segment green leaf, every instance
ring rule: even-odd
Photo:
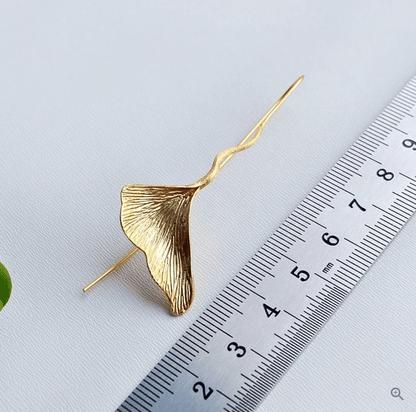
[[[10,276],[6,268],[0,263],[0,312],[2,309],[7,303],[10,297],[12,288],[12,284]]]

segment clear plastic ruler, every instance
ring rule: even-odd
[[[255,409],[284,374],[394,237],[416,210],[416,76],[404,88],[266,242],[119,407],[117,412],[154,411],[202,412],[206,411],[247,412]]]

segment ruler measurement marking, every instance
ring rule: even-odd
[[[390,207],[389,206],[388,211],[390,211],[392,215],[393,214],[398,218],[402,218],[402,221],[405,222],[407,221],[407,216],[400,211],[399,211],[395,205],[392,205],[395,207]]]
[[[272,268],[266,265],[262,262],[261,262],[256,259],[255,260],[256,255],[251,259],[250,263],[254,266],[258,268],[259,270],[263,270],[263,271],[265,270],[259,267],[251,261],[254,261],[259,264],[263,266],[268,270],[269,270]]]
[[[296,316],[289,312],[285,310],[283,310],[283,312],[289,315],[298,320],[300,320],[300,319],[296,317]]]
[[[334,190],[337,195],[341,189],[341,188],[336,185],[333,184],[333,182],[326,180],[328,179],[323,178],[318,184],[319,186],[323,186],[325,189],[326,190],[331,191],[329,190]],[[292,217],[293,215],[293,211],[291,216]]]
[[[414,197],[410,197],[404,192],[401,194],[398,193],[393,191],[393,193],[397,195],[399,198],[403,198],[404,199],[408,202],[412,202],[413,204],[413,205],[409,203],[409,206],[414,207],[415,204],[416,206],[416,199]]]
[[[412,214],[412,210],[406,206],[402,204],[404,202],[399,199],[398,199],[396,200],[395,200],[394,204],[403,211],[410,213],[408,214],[410,215]]]
[[[210,306],[209,306],[205,309],[204,314],[204,315],[208,317],[212,320],[216,322],[221,326],[223,326],[226,321],[226,319],[220,318],[222,317],[217,314],[218,313],[214,313],[211,309],[210,311]],[[215,317],[210,316],[207,312],[208,312],[214,316]],[[219,319],[224,323],[222,323],[217,319]]]
[[[254,263],[251,261],[249,261],[246,266],[250,268],[250,270],[251,270],[259,274],[260,275],[262,275],[262,272],[266,274],[272,275],[269,272],[270,268],[266,271],[258,266]],[[251,266],[254,266],[256,269],[255,269],[252,267]],[[256,270],[257,268],[259,270]],[[247,265],[252,265],[250,266]]]
[[[192,330],[191,328],[193,327],[198,329],[203,333],[207,334],[210,338],[213,338],[214,335],[212,335],[202,329],[196,325],[194,325],[196,324],[192,325],[190,329]],[[193,332],[198,333],[201,337],[202,335],[195,331]],[[211,339],[207,338],[205,338],[209,341]]]
[[[264,253],[267,253],[272,256],[273,256],[273,261],[276,265],[281,258],[281,257],[275,254],[275,250],[269,246],[265,244],[264,243],[260,250]],[[274,277],[275,277],[274,275],[268,272],[266,272],[269,276]],[[260,274],[257,270],[256,273]],[[261,274],[264,278],[265,275]],[[252,269],[254,272],[254,269],[253,268],[249,268]],[[276,260],[274,260],[274,259],[278,259]],[[270,258],[271,259],[272,261],[272,258]],[[267,250],[266,248],[267,246]]]
[[[382,230],[383,230],[383,233],[385,233],[389,235],[388,237],[391,238],[395,236],[397,232],[398,231],[390,230],[390,228],[386,226],[379,221],[374,227],[375,228]]]
[[[281,235],[285,235],[287,237],[292,240],[292,238],[290,237],[289,236],[289,235],[298,240],[303,241],[304,243],[304,238],[303,240],[300,236],[288,231],[289,230],[285,229],[281,231]],[[294,240],[292,241],[296,242],[296,240]]]
[[[342,179],[339,174],[339,173],[337,174],[333,173],[332,168],[330,172],[328,172],[328,176],[331,176],[332,181],[334,182],[334,181],[342,185],[342,186],[348,183],[349,179]]]
[[[353,262],[352,260],[352,256],[351,258],[347,258],[345,261],[349,263],[349,267],[358,269],[358,271],[364,273],[367,269],[368,271],[368,266],[361,266],[364,265],[360,262],[357,262],[355,258]]]
[[[400,231],[400,225],[398,225],[396,221],[393,219],[387,219],[387,215],[385,214],[384,213],[380,219],[380,222],[384,222],[383,223],[388,225],[398,231],[399,229]]]
[[[408,179],[412,181],[416,182],[416,179],[410,177],[405,174],[404,174],[401,172],[399,172],[400,175],[407,178]]]
[[[350,243],[357,247],[359,247],[359,245],[349,239],[344,237],[344,241],[345,240]]]
[[[357,141],[357,145],[362,146],[367,150],[371,150],[371,154],[372,153],[381,145],[379,143],[374,140],[371,144],[365,137],[361,136]]]
[[[405,95],[408,100],[413,104],[415,104],[416,102],[415,98],[414,100],[413,97],[413,95],[409,93],[406,92],[406,88],[404,89],[400,92],[401,95]]]
[[[232,303],[230,304],[229,304],[225,302],[218,297],[216,298],[224,304],[231,308],[233,311],[238,313],[242,315],[243,315],[243,312],[242,312],[238,309],[231,305],[233,304],[238,305],[228,299],[227,300]],[[225,299],[227,299],[224,296],[220,295],[222,297]]]
[[[326,282],[330,284],[333,284],[334,285],[332,281],[331,283],[331,281],[316,273],[314,273],[315,275],[322,279]]]
[[[140,412],[142,412],[133,405],[126,400],[124,402],[128,404],[130,406],[136,410]],[[136,401],[137,404],[146,410],[146,411],[151,412],[149,409],[140,404],[139,405]],[[125,407],[126,406],[121,405],[121,407],[122,407],[128,411],[130,410]],[[129,399],[131,399],[130,396]]]
[[[299,228],[295,225],[293,225],[289,226],[287,222],[283,222],[282,227],[284,227],[286,231],[287,230],[291,230],[299,236],[300,236],[304,233],[304,229],[300,228]],[[293,227],[295,227],[299,229],[300,231],[293,229]]]
[[[162,378],[154,372],[151,372],[152,374],[156,376],[166,384],[170,386],[171,386],[171,383],[168,382]],[[152,370],[157,370],[160,374],[160,372],[156,367]],[[160,383],[158,384],[161,385],[163,387]]]
[[[378,257],[379,253],[384,249],[381,247],[379,247],[379,250],[378,250],[371,246],[375,246],[375,247],[379,246],[378,243],[371,241],[371,240],[367,235],[361,242],[364,246],[376,252]]]
[[[267,253],[271,254],[270,252],[261,248],[256,253],[256,255],[261,255],[261,258],[270,265],[274,266],[277,262],[279,261],[274,259],[280,259],[277,257],[273,257],[273,258],[266,254]]]
[[[170,358],[166,355],[164,356],[167,358],[186,371],[190,374],[197,378],[199,377],[194,373],[182,365],[178,363],[172,359]],[[169,354],[173,355],[172,353],[168,352]]]
[[[193,345],[197,347],[201,350],[207,353],[208,355],[209,353],[209,351],[202,347],[198,344],[196,343],[186,336],[183,336],[183,338],[189,341]],[[199,351],[198,352],[199,354]]]
[[[220,310],[219,308],[215,307],[211,304],[209,307],[211,310],[206,309],[208,311],[215,316],[216,316],[224,322],[228,321],[227,320],[222,318],[219,314],[226,317],[226,318],[230,318],[230,316]],[[212,311],[213,310],[217,311],[219,313],[215,313]]]
[[[215,327],[224,334],[230,337],[230,338],[234,338],[230,334],[226,332],[218,326],[213,324],[210,322],[204,319],[207,322],[212,326]],[[208,317],[210,316],[205,313],[207,312],[203,312],[203,316],[208,316]],[[216,321],[219,323],[221,322]],[[211,316],[210,319],[212,319]],[[201,317],[202,319],[202,314]],[[221,325],[222,327],[222,324]]]
[[[402,110],[407,112],[408,111],[413,107],[411,106],[405,105],[400,102],[400,101],[398,102],[396,98],[394,98],[392,103],[389,104],[395,106],[396,106],[402,109]]]
[[[188,363],[182,359],[180,358],[174,353],[170,351],[168,351],[169,354],[179,360],[186,364],[188,367],[189,365],[189,363]],[[179,351],[175,348],[176,344],[170,349],[176,350],[177,352]],[[177,364],[181,366],[183,365]],[[173,361],[170,357],[169,359],[171,359]],[[177,363],[176,361],[175,363]]]
[[[199,353],[199,351],[195,348],[183,341],[181,337],[178,341],[179,342],[180,342],[184,345],[188,347],[192,350],[193,350],[197,353]],[[197,356],[191,352],[190,352],[185,348],[184,348],[177,343],[177,344],[180,348],[184,350],[192,356]],[[183,337],[184,339],[186,338],[184,337]]]
[[[361,245],[355,245],[358,247],[352,252],[357,253],[359,253],[369,258],[371,262],[373,261],[377,258],[378,254],[370,252],[371,251],[367,250],[362,246],[364,246],[361,242]]]
[[[312,191],[316,194],[320,196],[328,202],[330,202],[335,199],[336,193],[333,193],[328,190],[323,191],[318,186]],[[292,226],[298,227],[292,222],[289,224]]]
[[[381,165],[383,164],[379,161],[373,158],[368,159],[371,160],[376,163],[380,165]]]
[[[246,272],[260,281],[261,281],[264,279],[265,275],[252,268],[248,266],[248,264],[243,268],[239,271],[242,272]],[[254,273],[256,273],[258,275],[263,277],[263,279],[257,276]],[[273,277],[275,276],[271,274],[266,272],[269,275]],[[248,268],[252,271],[250,271],[246,268]],[[255,272],[253,273],[251,272]]]
[[[387,244],[389,241],[388,237],[387,239],[379,236],[379,232],[375,230],[375,229],[371,227],[366,225],[372,231],[377,233],[377,235],[373,233],[371,233],[367,236],[371,237],[370,236],[374,238],[374,237],[378,239],[380,243],[382,243]]]
[[[311,221],[312,220],[304,220],[303,218],[307,219],[298,209],[294,209],[296,210],[292,213],[292,218],[295,218],[309,225]]]
[[[353,280],[356,280],[360,278],[362,276],[358,275],[350,270],[351,269],[351,265],[348,265],[345,263],[342,264],[346,267],[340,267],[339,271],[347,272],[348,273],[353,276],[354,276]],[[337,274],[337,272],[334,273]]]
[[[141,382],[143,382],[154,388],[157,391],[161,393],[159,394],[163,394],[164,392],[159,389],[149,382],[148,382],[145,380],[147,377]],[[143,385],[141,384],[139,385],[143,387]]]
[[[320,198],[315,196],[313,192],[312,192],[306,197],[309,198],[313,198],[311,199],[307,199],[314,203],[320,207],[322,207],[322,205],[319,205],[319,201],[320,202],[325,206],[329,207],[334,208],[329,202],[326,202]]]
[[[279,254],[284,257],[289,249],[289,247],[288,247],[280,242],[280,241],[273,242],[272,238],[269,238],[268,243],[270,243],[273,247],[274,245],[274,252]]]
[[[360,278],[360,277],[356,275],[352,276],[346,273],[347,271],[345,269],[341,268],[339,271],[339,275],[340,274],[344,277],[348,278],[349,279],[353,282],[355,282],[351,284],[354,285]],[[337,273],[333,275],[336,276],[337,276]],[[345,280],[347,279],[342,279]]]
[[[174,343],[176,344],[172,347],[172,350],[174,350],[189,361],[190,363],[192,360],[192,358],[190,358],[187,356],[182,352],[178,348],[178,347],[182,349],[178,343]],[[189,363],[186,363],[188,365],[189,367]],[[177,358],[181,360],[183,359]],[[183,362],[185,363],[185,361]],[[172,354],[173,356],[173,353]]]
[[[244,285],[237,281],[237,279],[242,280],[238,278],[238,275],[234,278],[234,282],[238,284],[240,286],[244,288],[251,293],[256,295],[263,299],[264,300],[266,300],[265,297],[264,297],[256,292],[248,288],[248,286]],[[249,284],[246,282],[245,282],[245,283]]]
[[[362,152],[361,155],[365,157],[373,156],[371,155],[377,150],[378,146],[377,141],[376,143],[375,139],[373,144],[371,144],[367,142],[363,139],[363,136],[360,136],[353,144],[351,148],[352,149],[356,151]],[[377,133],[377,134],[381,139],[385,138],[389,135],[385,135],[380,128],[383,125],[380,125],[376,126],[375,124],[371,125],[374,127],[373,133]],[[349,152],[348,150],[347,153]]]
[[[416,96],[413,95],[413,91],[412,87],[413,81],[415,79],[413,79],[409,81],[401,91],[399,94],[399,95],[405,91],[408,91],[408,93],[412,98],[416,98]],[[409,92],[408,90],[409,88]]]
[[[379,117],[375,122],[378,126],[385,129],[389,132],[391,132],[394,128],[394,127],[388,124],[384,121],[382,121]]]
[[[387,122],[392,124],[395,126],[397,126],[400,122],[402,119],[401,120],[398,116],[394,116],[390,114],[384,113],[382,113],[379,117],[383,119]]]
[[[282,246],[284,246],[286,247],[285,243],[289,245],[289,249],[294,244],[292,239],[288,238],[293,242],[291,243],[290,241],[286,241],[286,239],[280,236],[279,237],[280,233],[279,232],[275,232],[272,236],[271,238],[277,242]]]
[[[133,392],[130,396],[130,399],[137,403],[138,405],[142,406],[141,404],[134,399],[133,400],[132,395],[136,396],[138,398],[142,401],[144,402],[151,407],[153,406],[153,405],[144,399],[139,395],[137,395],[137,394]],[[154,402],[156,401],[151,398],[150,399]],[[139,392],[142,393],[142,391]]]
[[[238,405],[240,409],[243,406],[245,406],[244,412],[245,411],[247,412],[251,410],[252,406],[245,404],[247,403],[243,401],[236,395],[234,395],[236,399],[238,399],[240,401]]]
[[[149,376],[150,374],[150,372],[147,376],[147,379],[149,379],[156,383],[158,385],[166,391],[172,394],[175,394],[169,389],[164,387],[162,384],[151,377]]]
[[[391,211],[387,211],[378,206],[374,204],[372,206],[378,209],[383,212],[387,216],[389,215],[390,217],[389,218],[395,221],[396,221],[396,220],[395,216],[393,216]],[[401,225],[403,225],[404,219],[401,224],[399,221],[400,226]]]
[[[357,140],[354,144],[353,147],[355,150],[356,151],[357,151],[362,155],[365,157],[371,157],[375,150],[374,148],[372,149],[368,149],[361,141]]]
[[[235,310],[236,309],[230,306],[230,305],[225,303],[218,297],[211,303],[217,305],[218,307],[227,312],[231,315],[234,314]],[[221,304],[217,302],[221,302],[223,304]],[[226,306],[228,307],[225,307]],[[230,310],[231,309],[233,310]]]
[[[392,114],[387,115],[386,113],[383,117],[383,120],[388,123],[394,125],[391,127],[397,127],[401,121],[402,119],[397,118],[397,115],[395,119]]]
[[[227,285],[226,287],[230,292],[234,293],[239,296],[243,299],[245,299],[248,297],[241,295],[237,292],[232,289],[231,288],[232,285],[228,284],[230,285]],[[244,301],[241,301],[241,303],[244,303]],[[236,297],[235,299],[237,299]]]
[[[234,284],[237,283],[237,284],[239,283],[235,281],[235,279],[232,280],[233,284],[232,282],[232,285],[230,281],[230,288],[231,286],[235,288],[241,292],[247,295],[246,297],[250,295],[249,292],[245,291],[241,289],[237,286]]]
[[[311,201],[306,197],[300,206],[301,207],[313,213],[317,216],[325,209],[325,207],[317,204],[311,203]],[[290,245],[293,246],[293,245],[294,244]]]
[[[300,210],[301,207],[303,207],[303,204],[300,204],[297,208],[295,212],[300,216],[304,218],[305,219],[310,219],[308,220],[315,219],[316,219],[316,216],[312,215],[308,212],[310,212],[306,207],[305,209],[307,210]]]
[[[416,91],[416,89],[413,88],[413,83],[415,83],[414,79],[412,78],[405,87],[406,88],[411,88],[409,89],[414,90]]]
[[[333,170],[337,172],[338,176],[342,176],[344,177],[349,181],[354,174],[353,172],[349,173],[346,168],[339,165],[339,161],[337,164],[333,166]]]
[[[339,168],[341,168],[350,172],[351,174],[351,176],[355,174],[356,175],[362,177],[362,175],[356,171],[360,169],[361,165],[356,166],[356,165],[352,163],[353,162],[349,160],[348,163],[346,160],[340,159],[340,160],[338,163],[340,164]]]
[[[380,137],[372,131],[370,130],[368,130],[363,133],[363,136],[365,136],[369,139],[377,142],[387,147],[390,146],[383,140],[386,140],[382,137]]]
[[[156,399],[154,399],[147,394],[145,392],[138,388],[136,388],[135,391],[132,392],[132,394],[135,394],[136,391],[139,392],[150,399],[152,401],[155,403],[156,401]],[[153,406],[152,404],[151,406]]]
[[[347,163],[350,164],[356,165],[358,169],[356,170],[359,170],[366,161],[368,159],[362,159],[360,156],[359,158],[355,155],[353,153],[347,152],[342,156],[340,160],[342,160]]]
[[[138,390],[139,386],[141,387],[145,390],[153,395],[158,398],[160,398],[160,396],[156,394],[152,391],[146,387],[144,385],[145,382],[143,382],[134,390]]]
[[[244,400],[242,402],[249,405],[251,407],[256,407],[259,402],[257,400],[253,399],[253,395],[250,390],[250,392],[249,392],[245,395],[239,390],[236,391],[242,395]]]
[[[399,101],[401,105],[407,108],[407,110],[411,110],[413,107],[413,105],[404,97],[403,97],[400,92],[399,95],[396,96],[394,100],[397,101]]]
[[[351,158],[359,159],[363,164],[368,160],[368,156],[364,155],[361,153],[357,152],[356,148],[352,146],[351,146],[349,150],[344,154],[344,156],[353,157]]]
[[[371,230],[377,233],[380,237],[381,238],[383,237],[387,239],[387,241],[390,241],[394,235],[389,234],[387,230],[381,231],[377,227],[376,228],[377,224],[372,227],[365,225],[367,227]]]
[[[246,283],[250,286],[254,288],[256,288],[260,283],[261,282],[257,282],[246,275],[241,271],[236,275],[236,279],[237,278]],[[243,276],[247,279],[253,282],[255,283],[253,284],[243,279],[241,279],[241,276]]]
[[[233,295],[231,295],[228,291],[224,289],[221,293],[226,293],[228,296],[228,300],[239,307],[241,306],[241,305],[244,301],[237,298]],[[240,302],[240,304],[236,303],[231,300],[230,299],[230,298],[234,299],[238,302]],[[222,296],[221,294],[220,296]],[[225,297],[224,298],[225,300]]]
[[[413,117],[412,115],[404,111],[400,111],[396,108],[391,105],[389,105],[385,110],[391,113],[393,113],[399,117],[400,115],[402,120],[407,116]]]
[[[306,231],[306,229],[310,226],[311,222],[310,221],[306,222],[301,219],[292,215],[286,221],[286,222],[291,224],[298,228],[302,228],[300,229]]]
[[[372,125],[372,126],[377,127],[384,129],[385,129],[384,132],[389,134],[393,129],[390,125],[386,125],[383,121],[382,123],[381,119],[379,115],[374,121]],[[378,126],[375,126],[376,125]]]
[[[177,378],[179,375],[176,374],[163,365],[160,362],[156,365],[161,367],[170,373]],[[161,361],[161,362],[163,361],[168,364],[171,368],[176,370],[173,366],[169,365],[163,358]]]
[[[374,259],[370,260],[366,259],[363,257],[359,255],[358,255],[356,251],[352,251],[354,252],[351,252],[351,256],[354,256],[354,259],[359,259],[363,261],[363,263],[368,264],[366,265],[371,265],[373,260]]]
[[[335,282],[336,282],[340,285],[347,287],[345,288],[350,288],[355,285],[355,284],[347,280],[335,275],[334,275],[330,278]]]
[[[404,110],[400,108],[395,107],[395,105],[391,103],[394,103],[392,102],[387,106],[386,110],[391,111],[398,115],[402,116],[409,115],[408,111]]]
[[[167,374],[162,371],[161,371],[158,369],[157,368],[158,366],[163,367],[163,366],[159,364],[153,368],[155,369],[153,370],[157,370],[158,371],[172,381],[174,381],[174,379],[173,378],[168,376]],[[163,369],[167,370],[166,368]]]
[[[410,89],[410,92],[409,93],[414,97],[415,97],[416,97],[416,92],[415,96],[414,96],[413,96],[413,92],[415,92],[416,90],[412,85],[413,84],[413,80],[412,80],[402,89],[405,90]]]

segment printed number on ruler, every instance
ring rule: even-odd
[[[416,208],[416,80],[412,79],[406,86],[277,230],[120,406],[118,412],[148,411],[237,411],[245,412],[254,410],[278,381],[414,212]]]

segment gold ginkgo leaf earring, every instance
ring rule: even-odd
[[[121,192],[121,198],[122,204],[120,216],[122,229],[131,242],[135,245],[134,249],[105,273],[83,289],[84,293],[125,262],[139,250],[145,253],[149,271],[153,279],[168,299],[172,315],[181,315],[189,309],[193,301],[195,288],[191,262],[190,223],[190,215],[193,199],[198,192],[213,181],[221,169],[235,154],[252,146],[259,138],[268,120],[303,80],[304,76],[301,76],[282,96],[260,120],[241,142],[236,146],[226,149],[217,155],[209,172],[203,178],[192,184],[184,186],[159,186],[132,184],[126,185]]]

